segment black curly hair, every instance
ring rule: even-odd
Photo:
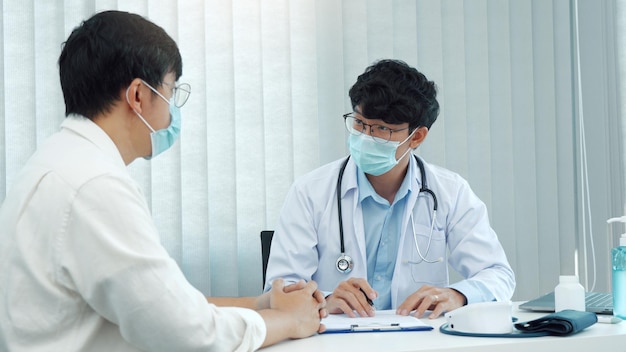
[[[437,93],[435,83],[429,80],[421,73],[404,62],[399,60],[384,59],[376,62],[367,68],[364,73],[359,76],[356,82],[349,91],[351,101],[353,109],[360,108],[359,112],[368,119],[379,119],[390,124],[399,124],[408,122],[411,131],[421,126],[430,128],[437,118],[439,111],[439,104],[436,99]]]

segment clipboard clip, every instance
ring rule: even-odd
[[[354,324],[350,326],[350,330],[354,332],[365,331],[369,331],[373,332],[380,331],[385,331],[402,330],[402,329],[399,323],[392,323],[390,324],[374,324],[362,325]]]

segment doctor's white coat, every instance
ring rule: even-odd
[[[392,306],[393,310],[424,284],[454,288],[466,296],[468,303],[496,300],[507,301],[511,299],[515,286],[514,274],[495,232],[490,226],[486,206],[473,192],[466,181],[456,173],[424,162],[427,186],[437,196],[438,206],[431,244],[427,254],[431,220],[433,211],[433,198],[425,192],[418,192],[422,182],[417,162],[412,156],[410,160],[411,190],[402,219],[402,232],[391,286]],[[330,294],[340,282],[352,277],[367,278],[367,266],[365,241],[361,206],[358,201],[357,168],[351,158],[346,166],[341,187],[341,195],[345,248],[345,254],[352,257],[355,268],[347,275],[336,270],[336,260],[341,255],[336,190],[339,170],[344,158],[321,167],[305,175],[295,182],[287,195],[273,238],[267,272],[265,290],[269,290],[274,279],[285,278],[287,283],[302,279],[317,281],[320,290]],[[415,248],[412,221],[413,221],[420,252],[430,261],[442,258],[438,263],[427,263],[421,260]],[[449,284],[448,264],[462,276],[465,280]]]

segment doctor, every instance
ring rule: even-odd
[[[486,206],[472,191],[466,181],[457,174],[426,162],[412,153],[425,139],[439,112],[435,84],[415,69],[398,60],[382,60],[368,67],[348,92],[354,111],[343,116],[349,135],[350,156],[320,167],[297,180],[289,191],[274,234],[267,271],[266,291],[271,289],[271,281],[283,277],[289,282],[315,280],[327,297],[328,313],[345,313],[351,316],[373,316],[376,309],[396,309],[398,314],[422,317],[427,310],[432,311],[429,317],[433,318],[469,303],[510,300],[515,286],[514,274],[494,230],[490,227]],[[454,283],[449,282],[448,264],[465,279]]]

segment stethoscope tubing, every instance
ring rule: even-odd
[[[350,158],[350,154],[342,164],[338,175],[336,193],[338,212],[340,247],[341,254],[340,255],[336,262],[336,267],[338,271],[347,274],[352,270],[353,265],[351,257],[345,254],[345,245],[342,216],[341,193],[341,186],[345,169]],[[427,260],[426,257],[429,253],[433,232],[436,214],[438,207],[438,202],[435,193],[427,187],[427,182],[425,170],[423,163],[415,154],[414,156],[420,170],[422,184],[419,193],[423,192],[431,195],[433,202],[433,210],[432,219],[428,244],[425,255],[422,255],[418,245],[413,220],[412,223],[414,240],[417,252],[421,259],[419,262],[410,262],[413,264],[417,264],[421,262],[432,263],[436,263],[441,261],[441,258],[434,260]]]

